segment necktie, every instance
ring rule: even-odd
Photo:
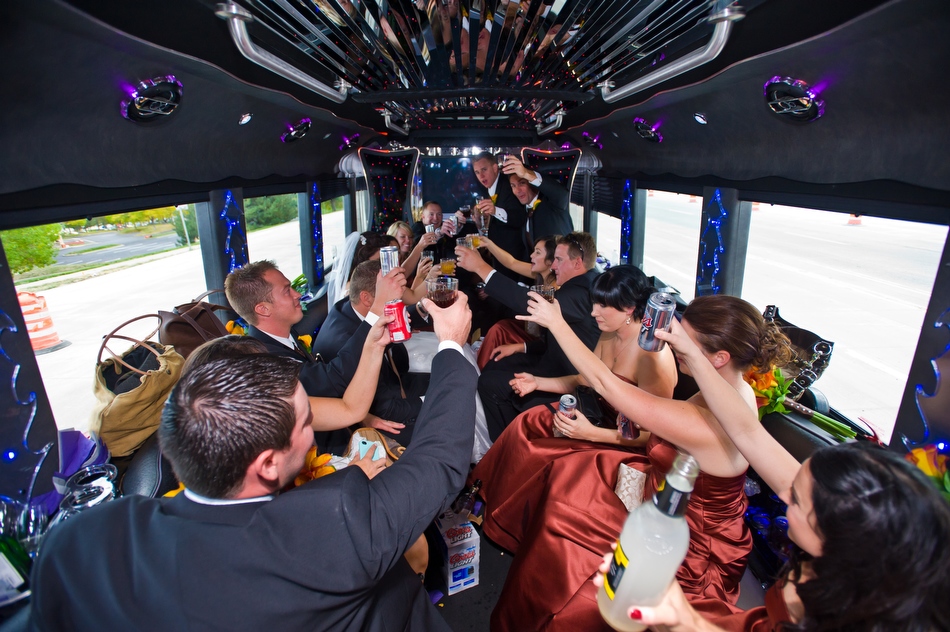
[[[395,363],[390,349],[387,348],[385,353],[388,360],[393,371],[397,378],[399,385],[401,397],[402,399],[406,399],[406,395],[400,375]]]

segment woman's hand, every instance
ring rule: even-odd
[[[368,450],[362,458],[351,461],[349,465],[361,468],[369,479],[373,478],[386,467],[386,459],[382,458],[374,461],[372,456],[375,454],[375,450]]]
[[[515,393],[522,397],[537,390],[538,386],[537,381],[534,375],[527,373],[515,373],[513,378],[509,383]]]
[[[670,344],[677,356],[688,361],[701,359],[706,360],[700,347],[689,337],[679,321],[674,317],[671,323],[671,329],[669,332],[658,330],[654,332],[657,338]]]
[[[367,335],[364,344],[364,348],[368,349],[372,347],[376,347],[383,350],[391,342],[387,325],[395,319],[392,315],[384,315],[379,317],[376,323],[372,326],[370,331]]]
[[[361,424],[365,427],[372,428],[394,434],[400,434],[400,431],[405,428],[405,424],[383,419],[373,414],[368,414]]]
[[[650,607],[630,605],[627,610],[627,615],[632,620],[649,626],[658,625],[667,625],[671,632],[694,632],[700,630],[707,630],[711,632],[720,629],[702,619],[694,609],[689,605],[679,584],[674,580],[669,587],[658,605]],[[598,589],[604,585],[604,575],[608,572],[613,556],[612,552],[605,555],[596,575],[592,581]],[[610,549],[615,550],[617,544],[613,543]]]
[[[596,429],[586,416],[578,410],[574,410],[575,418],[568,417],[559,411],[556,412],[554,420],[554,427],[562,433],[565,437],[583,440],[594,440],[594,436]]]
[[[415,279],[422,279],[426,278],[433,265],[433,260],[428,258],[421,258],[417,266],[416,272]]]
[[[548,303],[547,300],[537,293],[532,291],[528,293],[529,299],[527,307],[528,315],[516,315],[516,319],[534,322],[549,329],[559,322],[564,322],[557,299],[552,303]]]
[[[489,248],[497,245],[487,237],[483,235],[479,235],[479,248]]]
[[[501,359],[515,354],[524,352],[525,348],[523,343],[515,343],[511,344],[501,345],[492,350],[489,358],[496,361],[502,360]]]

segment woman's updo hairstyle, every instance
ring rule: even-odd
[[[791,360],[790,341],[775,323],[767,323],[759,312],[749,303],[737,297],[725,295],[709,295],[695,298],[684,311],[683,318],[698,335],[698,341],[705,351],[712,353],[721,350],[727,351],[739,369],[746,372],[750,368],[758,372],[770,371],[773,366],[783,367]]]
[[[608,269],[597,277],[591,287],[591,296],[592,302],[622,311],[633,309],[633,318],[638,321],[642,319],[647,301],[652,293],[657,292],[646,276],[639,268],[631,265],[619,265]]]
[[[370,259],[382,248],[390,245],[390,236],[368,231],[361,234],[359,242],[356,248],[348,278],[359,264]]]
[[[791,563],[794,576],[801,576],[801,563],[810,558],[815,577],[796,586],[807,616],[792,630],[950,630],[950,610],[947,606],[950,582],[950,504],[940,495],[935,485],[919,470],[898,454],[866,441],[817,449],[808,462],[813,480],[812,499],[815,522],[822,538],[822,556],[815,558],[793,548]]]

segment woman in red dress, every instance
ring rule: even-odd
[[[595,443],[536,438],[540,425],[511,424],[479,466],[489,479],[482,478],[488,513],[484,531],[495,541],[516,553],[502,596],[492,616],[492,630],[610,630],[600,617],[591,578],[596,574],[603,552],[618,536],[628,512],[614,492],[620,462],[648,473],[643,497],[649,498],[671,464],[678,446],[698,459],[701,469],[686,517],[691,529],[689,552],[676,577],[690,598],[719,600],[734,603],[752,540],[742,518],[746,505],[743,486],[747,463],[722,430],[700,392],[685,402],[655,396],[615,375],[598,356],[584,347],[560,316],[559,307],[541,300],[529,302],[529,319],[549,328],[585,380],[622,414],[652,434],[643,454]],[[707,362],[726,380],[751,412],[755,410],[754,393],[741,377],[750,367],[767,367],[787,361],[787,340],[748,303],[734,297],[715,296],[697,299],[687,308],[683,319],[702,345]],[[582,414],[574,421],[557,413],[554,425],[569,437],[586,425]],[[541,450],[549,451],[545,458],[516,456]],[[530,473],[524,463],[541,464]],[[524,428],[524,439],[513,434]],[[560,449],[549,444],[560,441]]]
[[[555,288],[555,278],[551,268],[554,258],[554,253],[558,236],[547,236],[538,240],[528,262],[516,260],[513,256],[496,245],[486,237],[482,236],[480,246],[484,245],[499,264],[528,279],[534,279],[535,284],[551,288]],[[521,344],[537,337],[537,332],[531,333],[526,330],[525,324],[512,319],[504,319],[492,326],[485,335],[478,352],[477,365],[481,371],[491,359],[500,359],[511,353],[500,354],[506,345],[517,345],[519,349]],[[536,329],[534,325],[529,326]]]
[[[785,576],[767,592],[765,607],[728,615],[722,604],[688,603],[675,582],[658,608],[630,607],[627,614],[645,624],[667,624],[675,631],[851,630],[855,631],[912,630],[950,630],[950,612],[946,601],[950,588],[950,508],[931,481],[899,455],[865,441],[822,448],[801,464],[772,438],[724,380],[708,366],[687,327],[674,323],[670,334],[659,336],[672,344],[679,359],[695,378],[728,436],[762,478],[787,503],[788,535],[794,545]]]

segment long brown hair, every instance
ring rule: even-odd
[[[774,366],[784,367],[791,358],[790,341],[775,324],[766,322],[761,314],[749,303],[737,297],[724,295],[712,295],[695,298],[686,308],[683,317],[698,335],[698,342],[709,354],[723,349],[728,352],[738,368],[743,372],[751,368],[757,372],[768,371]]]

